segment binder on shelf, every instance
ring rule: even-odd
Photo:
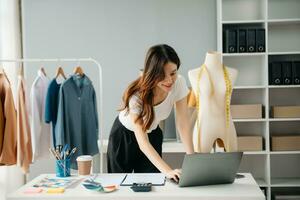
[[[235,29],[227,29],[229,30],[225,30],[224,42],[225,46],[224,44],[225,49],[225,53],[236,53],[237,51],[237,30]]]
[[[284,85],[288,85],[292,84],[292,63],[290,62],[283,62],[281,63],[282,69],[282,73],[283,83]]]
[[[238,52],[241,53],[247,52],[247,30],[245,29],[239,29],[238,32]]]
[[[256,29],[248,29],[247,32],[247,51],[250,52],[255,52],[256,50]]]
[[[282,71],[281,62],[272,62],[271,64],[270,62],[269,73],[269,84],[272,85],[278,85],[282,84]]]
[[[292,72],[293,80],[293,84],[298,85],[300,84],[300,61],[295,61],[294,63],[293,61]]]
[[[256,29],[256,52],[265,52],[265,29]]]

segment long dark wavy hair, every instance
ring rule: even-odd
[[[171,47],[165,44],[160,44],[151,47],[148,51],[145,60],[144,67],[142,75],[130,84],[125,91],[123,97],[123,107],[119,110],[125,110],[129,111],[129,102],[130,98],[134,95],[138,95],[139,99],[141,100],[139,104],[141,111],[137,118],[135,122],[141,123],[143,131],[145,131],[149,129],[154,119],[154,108],[153,110],[154,102],[153,104],[154,95],[153,90],[156,86],[158,82],[162,81],[165,77],[164,71],[164,67],[169,61],[177,65],[177,71],[180,66],[180,60],[175,50]]]

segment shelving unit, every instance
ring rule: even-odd
[[[274,135],[287,135],[292,133],[300,135],[300,118],[273,118],[270,114],[270,106],[279,105],[300,105],[300,85],[269,85],[268,75],[268,71],[269,62],[280,60],[300,60],[300,0],[217,0],[217,31],[218,51],[223,52],[223,30],[229,27],[263,27],[265,30],[266,48],[266,52],[258,53],[223,53],[223,62],[226,66],[237,69],[239,73],[233,92],[232,100],[232,104],[263,104],[264,108],[264,115],[263,119],[234,119],[234,121],[238,135],[245,135],[262,136],[264,140],[263,151],[255,152],[245,152],[240,169],[241,172],[251,172],[260,187],[265,190],[266,199],[271,200],[276,192],[300,190],[300,151],[272,151],[271,146],[271,137]]]

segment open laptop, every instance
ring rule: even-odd
[[[195,186],[207,185],[222,184],[232,183],[235,179],[241,160],[243,153],[241,152],[233,152],[225,153],[200,153],[185,155],[182,167],[182,173],[180,177],[179,184],[180,187]]]

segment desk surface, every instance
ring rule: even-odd
[[[76,184],[72,187],[66,189],[65,193],[61,194],[48,194],[44,192],[37,194],[24,194],[25,190],[33,185],[46,176],[56,176],[54,175],[44,174],[39,176],[16,191],[7,195],[7,200],[23,200],[27,199],[60,200],[80,200],[85,199],[90,200],[94,199],[109,200],[126,200],[130,199],[139,200],[152,200],[156,198],[158,200],[183,200],[181,199],[190,200],[236,200],[264,200],[265,197],[257,184],[251,174],[243,174],[246,176],[240,179],[236,179],[233,184],[229,184],[208,186],[204,186],[180,188],[179,186],[174,183],[167,180],[165,186],[153,186],[151,192],[141,193],[137,193],[132,191],[129,186],[120,186],[116,192],[110,193],[99,193],[86,190],[80,183]]]

